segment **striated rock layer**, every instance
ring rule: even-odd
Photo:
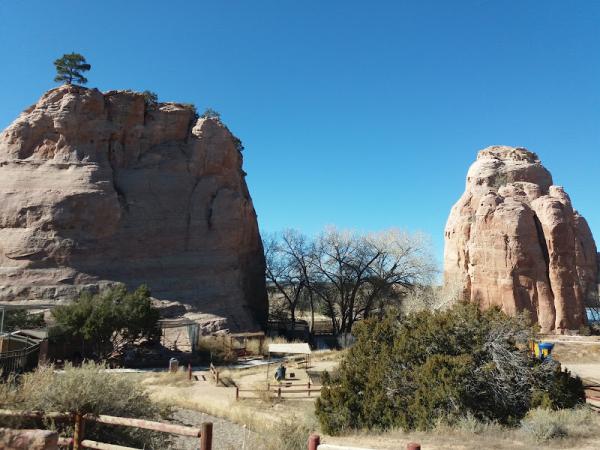
[[[235,329],[255,328],[266,320],[267,304],[264,277],[264,257],[254,209],[244,178],[239,142],[218,119],[197,119],[194,110],[186,105],[170,103],[146,106],[143,95],[127,91],[112,91],[103,94],[97,90],[65,85],[48,92],[0,135],[0,301],[31,300],[67,300],[84,288],[94,289],[107,284],[122,282],[133,288],[145,282],[159,299],[185,302],[210,319],[226,318],[228,327]]]
[[[551,174],[541,164],[536,154],[521,148],[495,146],[482,150],[468,172],[465,192],[452,209],[445,230],[444,274],[446,283],[456,283],[463,288],[465,297],[485,308],[497,305],[510,315],[522,310],[528,310],[544,332],[578,329],[585,321],[585,301],[597,299],[598,264],[596,246],[587,222],[572,206],[570,199],[562,187],[553,185]]]

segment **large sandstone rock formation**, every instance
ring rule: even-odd
[[[510,314],[527,309],[545,332],[576,329],[585,322],[585,301],[597,298],[598,263],[595,243],[586,221],[572,206],[569,198],[562,187],[553,185],[551,174],[541,164],[536,154],[521,148],[497,146],[482,150],[468,172],[465,192],[452,209],[445,231],[444,275],[446,283],[456,283],[463,288],[465,297],[484,308],[497,305]]]
[[[29,300],[67,300],[84,288],[96,289],[102,285],[121,281],[131,287],[146,283],[156,298],[184,302],[209,319],[226,318],[230,329],[249,329],[266,320],[267,301],[264,280],[264,257],[254,209],[245,181],[239,142],[218,119],[198,119],[190,106],[170,102],[147,107],[142,94],[126,91],[112,91],[103,94],[97,90],[65,85],[48,92],[0,135],[0,301]]]

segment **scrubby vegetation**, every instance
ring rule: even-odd
[[[307,446],[307,441],[311,430],[300,417],[293,419],[286,419],[274,422],[272,427],[259,435],[248,443],[249,450],[305,450]]]
[[[213,119],[220,120],[221,116],[219,112],[211,108],[206,108],[205,110],[200,117],[203,118],[208,118]]]
[[[4,331],[9,332],[21,329],[25,329],[40,328],[45,326],[45,323],[43,313],[37,313],[31,314],[24,310],[5,310],[4,325]]]
[[[474,305],[460,303],[444,311],[420,311],[404,317],[392,312],[382,320],[371,318],[356,324],[354,331],[357,341],[343,359],[337,372],[324,377],[324,388],[315,408],[322,427],[327,433],[334,434],[351,429],[385,429],[396,428],[426,430],[431,429],[441,422],[451,424],[468,417],[484,422],[495,422],[507,425],[517,425],[531,409],[539,406],[553,409],[572,408],[585,400],[581,381],[560,370],[560,365],[550,360],[542,362],[529,356],[527,344],[535,332],[526,316],[509,317],[495,308],[482,312]]]
[[[559,438],[571,437],[575,438],[586,437],[593,430],[597,427],[597,419],[594,412],[584,407],[571,410],[553,410],[541,408],[531,410],[523,420],[520,431],[526,437],[538,442],[544,442]]]
[[[52,411],[98,415],[99,414],[158,420],[168,415],[168,411],[161,408],[153,403],[140,385],[131,379],[106,372],[103,365],[89,362],[79,367],[67,365],[64,371],[58,373],[50,366],[39,368],[34,372],[23,375],[18,379],[12,378],[5,382],[0,382],[0,404],[2,408],[51,412]],[[165,435],[127,427],[103,426],[89,421],[86,425],[86,438],[105,442],[137,447],[161,449],[167,445]],[[45,424],[54,428],[66,436],[72,436],[72,424],[57,422]],[[0,425],[15,427],[16,423],[5,423]],[[21,428],[34,424],[22,423],[17,427]],[[6,417],[0,417],[3,421],[7,422]]]
[[[147,110],[152,110],[157,108],[158,104],[158,96],[155,92],[148,90],[146,90],[142,92],[142,94],[145,102],[145,106]]]
[[[87,353],[96,359],[105,359],[115,355],[127,345],[142,339],[152,339],[157,337],[158,331],[157,325],[159,317],[159,311],[151,306],[150,292],[146,286],[141,286],[133,292],[128,292],[124,286],[119,286],[94,295],[84,292],[70,304],[58,306],[51,312],[57,323],[52,330],[52,337],[57,340],[80,341],[83,354],[86,347],[92,351]]]

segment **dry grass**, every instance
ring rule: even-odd
[[[176,372],[161,372],[153,373],[148,376],[144,376],[141,383],[148,385],[171,386],[180,386],[184,387],[193,385],[193,381],[188,380],[188,375],[187,370],[181,368]]]
[[[324,442],[333,444],[363,447],[377,449],[392,449],[403,448],[408,442],[418,442],[429,450],[455,449],[459,450],[511,450],[515,449],[524,450],[544,449],[597,450],[600,446],[600,416],[585,407],[579,409],[556,411],[538,410],[532,411],[521,427],[513,428],[502,426],[496,423],[482,423],[471,417],[463,419],[452,425],[440,424],[430,432],[413,432],[407,433],[401,430],[393,430],[384,432],[372,431],[364,431],[352,433],[337,437],[325,437]]]
[[[522,421],[521,432],[528,438],[538,442],[545,442],[561,438],[581,439],[593,437],[600,438],[600,432],[597,430],[600,425],[600,419],[597,413],[592,412],[589,408],[582,407],[574,410],[564,410],[554,411],[542,409],[537,409],[529,412],[526,418]]]
[[[311,431],[310,427],[300,418],[295,418],[276,422],[270,427],[249,441],[246,447],[249,450],[305,450],[306,448],[308,437]]]
[[[198,351],[210,354],[211,361],[218,363],[231,363],[236,361],[237,357],[234,351],[229,347],[229,339],[226,334],[221,336],[206,336],[199,339],[197,349]]]

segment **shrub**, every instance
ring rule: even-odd
[[[200,117],[202,118],[209,119],[213,119],[220,120],[221,116],[219,112],[211,108],[206,108],[205,110]]]
[[[51,366],[39,368],[34,372],[23,375],[19,384],[3,385],[11,394],[9,407],[17,409],[66,412],[97,415],[101,414],[158,420],[167,415],[168,411],[162,410],[151,401],[147,393],[134,381],[125,376],[106,372],[104,365],[88,362],[77,368],[70,365],[66,366],[64,372],[57,373]],[[110,443],[147,448],[165,448],[167,441],[164,435],[132,428],[100,425],[87,421],[86,426],[86,438]],[[62,423],[52,424],[65,436],[73,432],[70,426]]]
[[[573,377],[568,370],[562,371],[558,366],[553,375],[545,381],[546,386],[535,389],[533,393],[531,404],[532,408],[540,407],[548,409],[558,409],[573,408],[580,404],[585,403],[585,392],[583,384],[579,377]]]
[[[225,335],[220,335],[218,336],[205,336],[200,338],[198,342],[197,351],[204,354],[206,360],[215,363],[229,363],[237,361],[237,356],[233,350],[229,347],[229,336]]]
[[[24,310],[5,310],[4,325],[4,331],[9,332],[21,329],[37,328],[44,327],[45,323],[43,313],[30,314]]]
[[[286,419],[276,422],[271,429],[253,439],[248,446],[249,450],[305,450],[307,446],[308,437],[311,431],[307,425],[300,419],[296,417],[296,420]]]
[[[568,431],[565,425],[560,420],[560,416],[552,412],[545,409],[536,409],[531,411],[523,420],[521,426],[521,430],[536,441],[542,442],[561,437],[564,437],[568,435]]]
[[[153,91],[145,90],[142,94],[144,98],[146,109],[149,110],[155,109],[158,105],[158,95],[154,92]]]
[[[149,290],[145,286],[141,286],[133,292],[128,292],[124,286],[120,286],[95,295],[85,292],[70,304],[60,305],[53,309],[52,314],[56,320],[56,326],[52,332],[53,336],[69,340],[75,339],[90,343],[93,350],[92,356],[98,359],[105,359],[120,351],[125,346],[143,338],[150,339],[157,337],[159,313],[157,309],[152,307]]]
[[[357,341],[341,361],[338,371],[323,380],[324,388],[320,399],[316,403],[316,413],[325,432],[332,434],[348,429],[375,428],[431,429],[441,421],[451,423],[469,415],[480,421],[514,425],[545,395],[548,404],[555,408],[572,407],[584,400],[581,381],[562,371],[557,363],[548,360],[543,363],[529,356],[526,343],[532,338],[534,331],[527,316],[509,317],[496,309],[481,312],[475,305],[460,303],[446,310],[417,312],[404,317],[391,313],[382,320],[371,318],[357,324],[353,330]]]
[[[446,355],[434,355],[415,371],[415,384],[417,388],[409,407],[412,412],[412,420],[409,425],[419,429],[430,428],[432,424],[442,420],[451,421],[455,418],[461,417],[465,412],[460,409],[467,395],[466,387],[463,381],[472,369],[473,361],[469,355],[452,356]]]
[[[241,140],[235,136],[233,136],[234,143],[236,148],[239,152],[242,152],[244,149],[245,148]]]

